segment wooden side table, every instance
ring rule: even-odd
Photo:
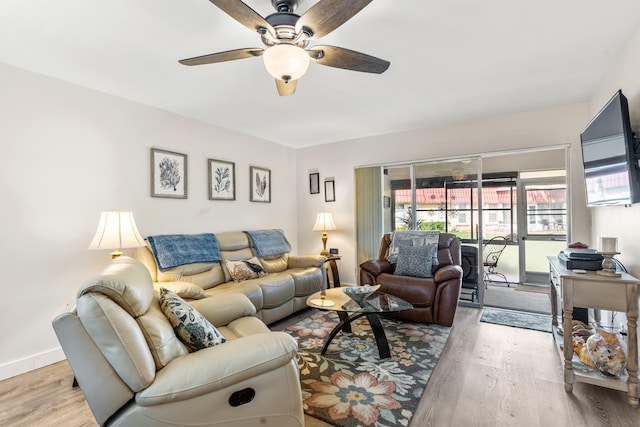
[[[325,263],[328,263],[331,271],[331,281],[329,281],[329,272],[327,269],[327,284],[331,283],[333,288],[341,286],[340,281],[339,273],[336,261],[342,258],[339,256],[330,256],[326,258]]]
[[[556,257],[548,257],[550,269],[552,316],[552,326],[554,337],[564,361],[564,379],[566,392],[572,392],[574,382],[578,381],[627,392],[629,404],[634,407],[638,407],[640,390],[638,376],[638,348],[637,331],[638,309],[638,286],[640,280],[626,273],[622,274],[620,278],[603,276],[590,271],[585,274],[579,274],[565,268]],[[627,373],[618,378],[606,378],[596,372],[584,373],[573,369],[572,318],[574,306],[625,312],[628,322],[627,353]],[[559,297],[561,300],[561,306],[564,311],[563,320],[563,336],[559,334],[557,321]]]

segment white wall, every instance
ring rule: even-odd
[[[0,170],[2,205],[0,210],[1,244],[0,268],[2,279],[3,308],[0,312],[3,333],[0,342],[0,380],[63,359],[50,322],[74,296],[79,286],[110,259],[108,252],[87,251],[87,247],[95,231],[102,210],[132,210],[142,235],[270,228],[284,228],[296,252],[297,224],[295,196],[295,150],[223,129],[12,67],[0,64],[0,138],[4,163]],[[158,147],[188,154],[189,199],[185,200],[150,198],[149,193],[149,147]],[[237,201],[208,201],[207,196],[207,157],[236,162]],[[272,169],[272,204],[249,202],[249,164]]]
[[[634,274],[640,277],[640,264],[629,255],[639,253],[640,239],[622,238],[639,234],[629,227],[637,222],[639,208],[597,208],[594,213],[594,228],[591,234],[591,216],[584,203],[579,133],[591,117],[617,88],[622,87],[636,113],[640,111],[640,80],[635,76],[639,67],[640,35],[638,31],[621,59],[589,103],[569,105],[443,127],[378,136],[295,150],[0,64],[0,140],[5,151],[5,165],[0,169],[3,207],[0,211],[2,246],[0,268],[3,273],[5,306],[0,319],[5,328],[0,347],[0,380],[63,358],[49,322],[73,297],[79,285],[108,261],[108,253],[87,251],[101,210],[133,210],[142,235],[283,227],[297,253],[318,253],[321,248],[320,233],[311,231],[318,211],[332,211],[338,230],[329,233],[328,247],[337,247],[341,250],[340,272],[343,282],[356,283],[354,203],[354,168],[358,166],[430,159],[537,147],[571,144],[573,240],[589,241],[601,233],[620,236],[621,258]],[[149,198],[149,148],[153,146],[189,154],[189,200]],[[206,159],[210,157],[237,162],[237,202],[207,201]],[[248,165],[272,168],[272,204],[248,202]],[[324,202],[323,180],[328,177],[336,178],[336,202]],[[309,195],[308,172],[316,169],[321,175],[321,194]],[[640,129],[638,116],[634,128]]]
[[[617,63],[612,66],[610,71],[596,91],[590,101],[590,117],[594,116],[605,104],[618,89],[622,89],[623,94],[628,98],[632,127],[636,134],[640,134],[640,26],[634,34],[621,54]],[[620,255],[616,256],[635,277],[640,277],[640,204],[635,204],[630,207],[617,206],[588,208],[593,218],[592,241],[597,242],[597,236],[611,236],[618,237]]]
[[[573,198],[572,203],[573,212],[572,239],[584,241],[590,237],[589,219],[584,198],[584,187],[582,175],[581,162],[579,133],[587,122],[588,114],[587,104],[583,103],[493,118],[444,127],[418,130],[389,135],[383,135],[332,144],[299,149],[297,155],[297,176],[300,181],[305,180],[309,170],[317,169],[322,177],[333,176],[336,180],[336,202],[324,203],[324,194],[310,195],[307,187],[298,187],[299,247],[301,252],[319,252],[321,246],[319,234],[311,231],[316,212],[329,211],[333,213],[338,231],[329,232],[328,246],[339,248],[343,257],[340,263],[341,280],[347,283],[357,283],[357,269],[355,257],[354,190],[354,168],[358,166],[432,159],[489,152],[571,144],[571,153]]]

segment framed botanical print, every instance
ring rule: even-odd
[[[236,200],[236,195],[235,163],[221,160],[212,159],[208,159],[208,178],[209,200]]]
[[[150,155],[150,187],[151,197],[177,198],[186,199],[188,194],[187,179],[188,174],[187,163],[187,155],[180,153],[154,148],[151,148]]]
[[[250,201],[255,202],[271,203],[271,173],[270,169],[252,166],[250,166]]]
[[[310,187],[310,194],[318,194],[320,193],[319,180],[319,173],[310,173],[309,175]]]
[[[327,180],[324,182],[325,188],[325,202],[335,202],[335,181],[333,180]]]

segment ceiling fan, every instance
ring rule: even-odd
[[[270,0],[277,12],[264,18],[240,0],[209,0],[216,6],[246,27],[258,33],[266,48],[245,48],[216,53],[180,60],[181,64],[192,66],[263,56],[266,68],[275,79],[278,92],[281,97],[294,94],[298,80],[306,72],[310,60],[321,65],[356,71],[380,74],[388,69],[390,62],[366,54],[339,47],[323,45],[309,47],[309,41],[326,35],[340,26],[369,4],[373,0],[320,0],[301,16],[294,13],[298,5],[298,0]]]

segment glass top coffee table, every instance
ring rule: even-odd
[[[324,291],[317,292],[309,297],[306,302],[309,307],[337,312],[340,321],[329,335],[321,352],[324,355],[330,343],[340,331],[351,332],[351,322],[361,317],[366,316],[375,337],[380,359],[391,357],[387,338],[380,320],[380,314],[395,312],[412,309],[413,305],[400,298],[377,291],[377,287],[372,287],[373,293],[365,298],[361,298],[357,295],[350,296],[343,291],[344,287],[328,289]]]

